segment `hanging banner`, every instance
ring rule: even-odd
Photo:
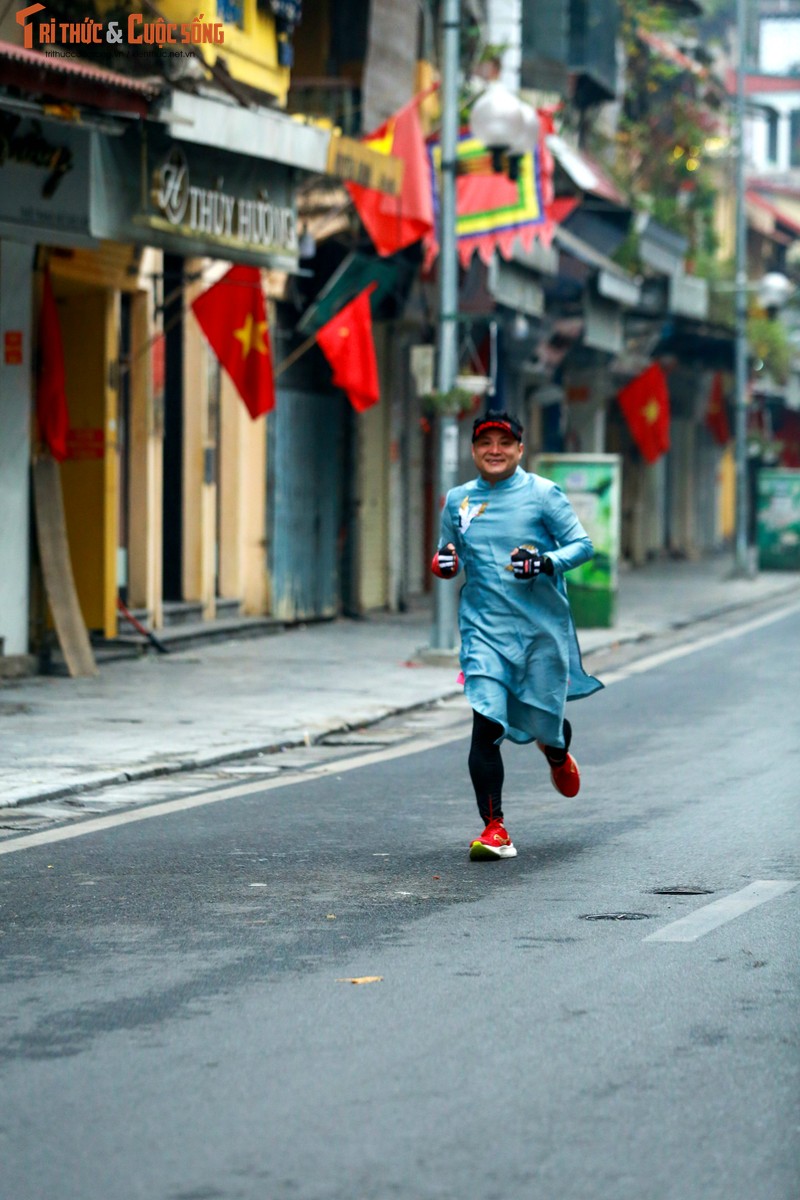
[[[556,483],[565,493],[594,546],[594,558],[568,572],[566,579],[571,609],[576,626],[582,628],[613,626],[615,619],[621,535],[621,457],[615,454],[544,454],[537,456],[535,471]]]
[[[546,142],[546,134],[552,129],[552,117],[540,111],[541,133],[538,145],[532,153],[521,156],[516,180],[491,170],[491,157],[487,148],[467,131],[462,132],[457,149],[456,208],[456,242],[460,261],[466,268],[476,250],[483,262],[488,263],[497,249],[507,259],[516,241],[527,251],[537,237],[548,245],[552,239],[556,224],[550,211],[553,197],[553,159]],[[426,242],[426,258],[430,263],[438,252],[440,213],[438,190],[434,192],[436,231]],[[434,188],[438,189],[442,150],[437,140],[429,144]]]

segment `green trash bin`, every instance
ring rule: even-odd
[[[775,569],[800,570],[800,469],[788,468],[762,468],[759,473],[757,495],[757,543],[759,568],[768,570]]]
[[[566,494],[595,547],[595,558],[567,573],[566,582],[573,617],[577,628],[610,627],[615,623],[620,545],[620,530],[621,458],[615,454],[542,454],[536,458],[535,471],[558,484]]]

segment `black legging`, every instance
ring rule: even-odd
[[[493,820],[502,819],[502,791],[504,780],[504,769],[500,748],[496,743],[503,733],[502,726],[473,709],[473,730],[468,762],[469,770],[480,814],[486,824]],[[549,762],[556,764],[563,762],[571,741],[572,731],[569,721],[565,718],[563,724],[565,745],[564,749],[553,747],[544,747]]]

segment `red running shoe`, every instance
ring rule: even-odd
[[[571,754],[567,753],[564,763],[557,765],[551,764],[548,758],[548,763],[550,767],[551,780],[554,787],[561,795],[571,798],[577,795],[580,789],[580,774],[578,764]],[[539,749],[546,755],[546,748],[541,742],[537,742]]]
[[[481,836],[473,841],[470,846],[470,860],[498,859],[515,857],[517,852],[505,828],[502,820],[496,819],[487,824]]]

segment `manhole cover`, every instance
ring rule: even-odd
[[[702,887],[684,886],[669,887],[652,889],[650,894],[659,895],[669,895],[684,896],[713,894],[714,889],[707,889]]]
[[[615,913],[585,914],[580,914],[580,919],[592,921],[633,921],[650,919],[652,914],[636,912],[617,912]]]

